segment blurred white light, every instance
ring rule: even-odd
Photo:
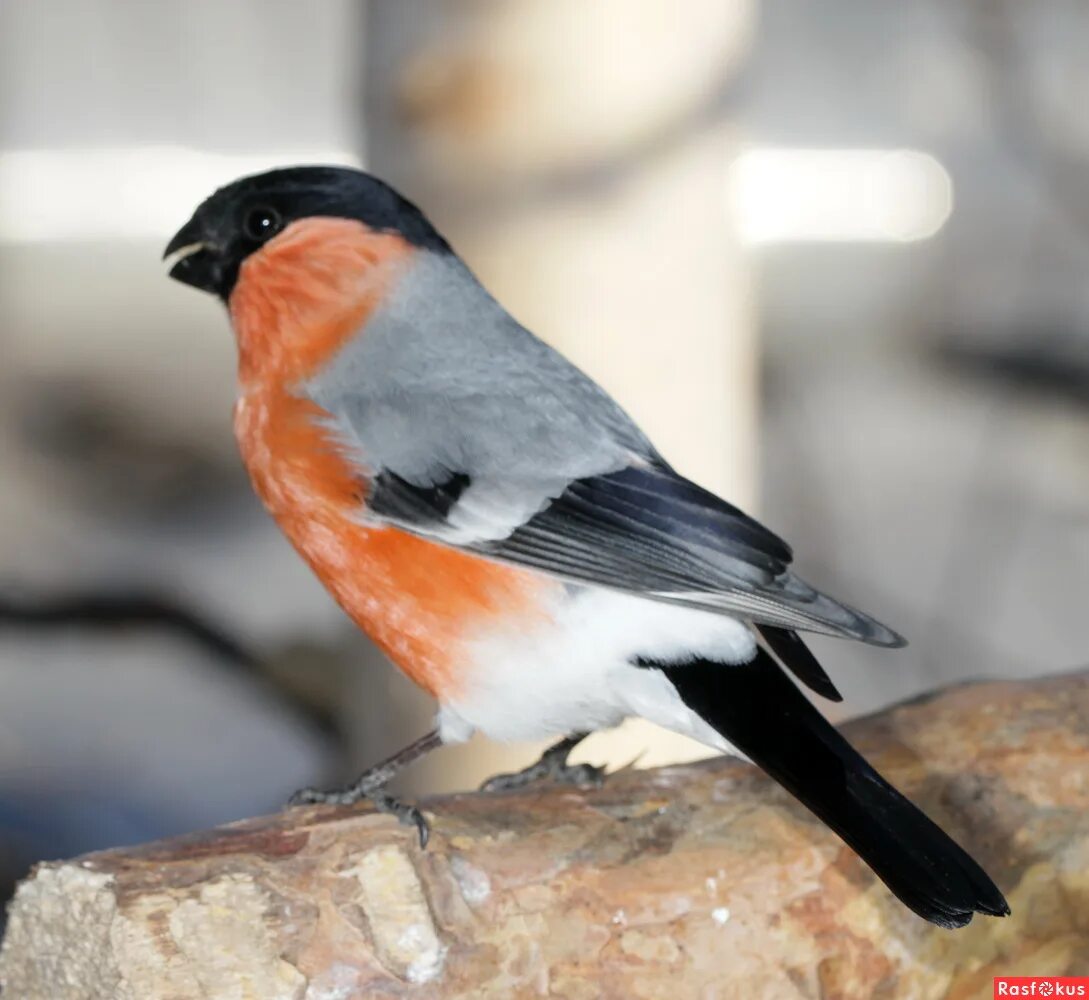
[[[291,163],[330,163],[359,166],[358,155],[338,150],[289,150],[242,154],[215,153],[181,147],[147,146],[114,148],[17,150],[0,152],[0,243],[125,239],[159,239],[172,233],[210,191],[240,176]],[[926,152],[906,150],[753,148],[739,155],[729,172],[730,209],[746,244],[822,241],[870,241],[907,242],[929,238],[941,228],[952,211],[952,181],[942,164]]]
[[[188,218],[195,206],[216,188],[246,174],[295,163],[328,163],[358,166],[360,161],[352,153],[324,150],[290,150],[249,154],[222,154],[168,146],[116,148],[17,150],[0,152],[0,241],[13,243],[123,239],[167,239]]]
[[[953,182],[943,165],[930,154],[918,150],[753,148],[739,155],[731,165],[728,183],[729,209],[744,243],[754,245],[794,242],[909,242],[927,239],[939,231],[953,211]]]

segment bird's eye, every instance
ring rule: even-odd
[[[244,235],[249,239],[262,243],[280,231],[283,226],[283,220],[279,212],[269,206],[258,206],[248,210],[244,217],[242,227]]]

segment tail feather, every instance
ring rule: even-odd
[[[881,777],[810,703],[769,654],[761,648],[748,664],[728,665],[699,661],[679,665],[645,664],[658,667],[674,685],[685,704],[795,796],[857,852],[889,889],[918,915],[944,928],[967,925],[975,911],[1002,917],[1010,912],[1005,898],[979,865],[926,815]]]

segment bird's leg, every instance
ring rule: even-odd
[[[415,826],[418,832],[421,848],[426,847],[430,831],[428,822],[415,805],[401,801],[384,791],[385,785],[405,766],[443,745],[438,730],[433,730],[388,758],[365,771],[354,783],[339,789],[323,790],[308,788],[296,792],[289,801],[289,806],[308,804],[327,804],[350,805],[364,799],[368,800],[377,810],[396,816],[402,824]]]
[[[481,786],[481,790],[487,792],[503,791],[522,788],[538,781],[550,780],[556,783],[595,787],[600,786],[604,780],[605,768],[586,764],[571,765],[566,761],[570,753],[590,733],[582,732],[565,737],[546,750],[536,762],[518,772],[497,775],[489,779]]]

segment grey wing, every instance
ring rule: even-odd
[[[421,277],[350,342],[334,364],[301,389],[328,414],[328,426],[371,483],[365,515],[449,545],[572,580],[641,594],[653,599],[732,614],[763,624],[851,637],[878,644],[897,645],[903,640],[875,620],[814,590],[789,571],[792,553],[784,542],[745,514],[671,470],[621,408],[589,378],[511,319],[468,274],[447,270]],[[424,317],[441,300],[454,328]]]

